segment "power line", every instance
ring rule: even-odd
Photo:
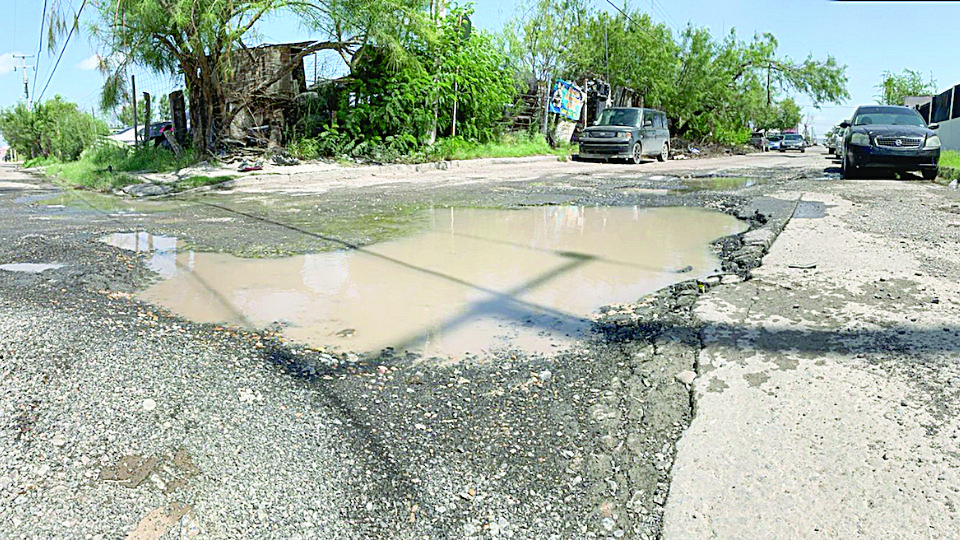
[[[46,20],[47,0],[44,0],[41,22],[38,44],[38,49],[36,57],[37,59],[36,63],[33,84],[33,88],[35,94],[36,91],[36,84],[38,72],[38,66],[42,50],[43,34],[44,25]]]
[[[87,3],[87,0],[83,0],[82,4],[76,14],[74,22],[66,38],[62,49],[52,70],[51,71],[43,89],[37,99],[37,102],[39,102],[50,83],[55,72],[58,67],[67,46],[74,31],[78,26],[80,14]]]
[[[644,28],[636,21],[626,12],[616,5],[610,0],[606,0],[607,3],[625,17],[628,21],[634,25],[634,28],[638,30],[649,37],[657,38],[658,36],[653,35],[650,31]]]
[[[651,0],[651,7],[658,12],[663,19],[665,23],[675,31],[679,33],[678,25],[675,20],[671,17],[669,13],[663,5],[657,0]]]

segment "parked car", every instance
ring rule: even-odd
[[[579,139],[579,159],[624,159],[639,164],[645,156],[656,157],[660,162],[669,158],[669,141],[670,137],[667,118],[664,112],[647,108],[610,108],[603,111],[596,125],[588,127],[581,132]]]
[[[754,147],[762,151],[769,151],[768,142],[765,133],[762,131],[757,131],[752,133],[749,140],[749,144]]]
[[[172,128],[172,122],[165,121],[152,123],[149,127],[149,131],[145,126],[139,126],[138,131],[140,140],[144,140],[145,133],[147,140],[152,141],[162,137],[162,133],[165,128]],[[131,126],[118,130],[107,138],[119,143],[133,146],[134,142],[134,128]]]
[[[839,159],[843,159],[844,146],[844,142],[845,134],[848,128],[843,128],[843,122],[837,126],[836,137],[836,145],[835,156]],[[849,124],[850,120],[848,119],[844,121]]]
[[[937,176],[941,145],[940,140],[935,130],[940,126],[936,122],[928,126],[915,109],[901,106],[875,105],[866,105],[857,108],[849,121],[840,124],[845,129],[842,145],[841,170],[844,178],[854,178],[867,169],[884,169],[898,172],[919,171],[924,179],[931,180]]]
[[[783,135],[776,134],[778,135],[769,135],[767,139],[768,139],[768,149],[771,151],[775,150],[779,150],[781,142],[783,138]]]
[[[828,155],[836,154],[837,150],[837,144],[838,134],[840,129],[839,126],[836,126],[828,132],[825,141],[825,145],[827,149]]]
[[[793,150],[800,151],[801,153],[805,152],[805,148],[806,144],[804,139],[800,134],[785,134],[780,142],[778,150],[782,152],[789,150]]]

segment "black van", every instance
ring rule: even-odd
[[[661,162],[669,158],[669,145],[670,137],[667,118],[664,112],[647,108],[611,108],[603,110],[596,125],[584,129],[579,138],[579,159],[624,159],[639,164],[644,156],[655,157]]]

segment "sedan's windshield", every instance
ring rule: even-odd
[[[925,127],[926,125],[921,116],[914,111],[909,110],[869,108],[858,112],[854,119],[853,125],[857,126],[866,125],[899,125]]]
[[[769,141],[774,142],[780,141],[783,137],[782,135],[772,135],[768,137],[768,139]]]
[[[786,140],[796,141],[801,140],[802,140],[802,137],[799,135],[786,135]]]
[[[602,112],[597,125],[606,126],[631,126],[638,127],[640,118],[640,110],[636,109],[607,109]]]

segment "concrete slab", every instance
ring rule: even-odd
[[[876,182],[868,184],[838,184],[820,193],[805,193],[802,198],[826,203],[825,218],[791,220],[749,282],[711,290],[697,305],[697,315],[705,322],[698,377],[694,383],[697,416],[679,443],[664,520],[663,538],[949,538],[960,529],[960,456],[958,404],[960,333],[960,291],[952,271],[933,276],[928,270],[936,259],[960,268],[956,238],[946,219],[923,225],[944,232],[933,243],[910,238],[918,226],[907,223],[890,225],[883,198],[914,197],[930,208],[942,203],[937,186],[900,182]],[[917,214],[904,221],[925,219]]]

